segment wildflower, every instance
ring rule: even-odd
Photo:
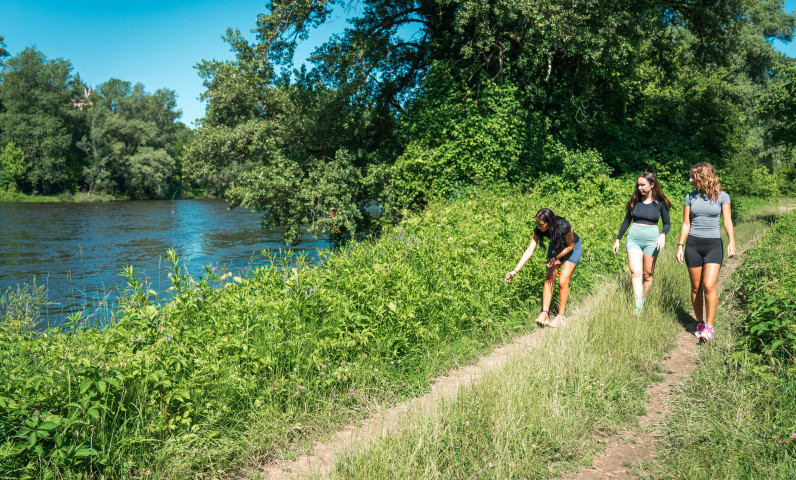
[[[796,433],[792,433],[791,436],[792,439],[796,439]]]
[[[345,366],[346,364],[345,360],[344,362],[343,360],[341,363],[341,366]]]
[[[327,368],[325,364],[322,364],[322,369],[325,370]]]
[[[324,370],[323,372],[322,370],[320,373],[321,376],[324,376],[325,374]]]
[[[298,388],[299,390],[303,390],[306,388],[302,385],[298,385],[297,389]]]
[[[172,340],[172,336],[169,334],[168,335],[168,341],[171,341]]]
[[[352,393],[354,393],[354,389],[352,388],[350,388],[349,391],[350,395]]]
[[[335,394],[331,397],[334,399],[338,398],[337,397],[337,395]]]
[[[217,267],[213,266],[211,269],[211,272],[214,273],[217,271]]]

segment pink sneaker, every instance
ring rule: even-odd
[[[714,338],[714,330],[712,326],[708,324],[705,324],[704,329],[702,332],[701,339],[708,341],[713,340]]]
[[[695,337],[699,339],[700,338],[702,338],[703,333],[705,329],[705,325],[707,325],[703,322],[699,322],[698,324],[697,322],[697,329],[695,333]]]

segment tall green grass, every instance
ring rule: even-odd
[[[503,283],[503,274],[514,266],[530,239],[535,211],[547,206],[568,219],[584,242],[584,258],[572,281],[573,299],[583,295],[624,267],[624,259],[608,250],[621,218],[623,198],[597,205],[581,205],[575,193],[552,198],[541,192],[479,191],[455,202],[438,204],[384,233],[381,238],[354,244],[315,263],[291,254],[272,257],[273,265],[248,272],[224,272],[208,267],[202,277],[190,278],[181,259],[171,256],[171,292],[157,293],[133,271],[126,271],[130,286],[116,325],[101,331],[77,328],[62,332],[11,332],[7,324],[0,325],[0,429],[0,470],[6,478],[115,478],[211,476],[259,460],[310,447],[311,442],[354,418],[366,416],[373,405],[389,405],[427,390],[431,378],[475,357],[515,335],[536,328],[532,320],[538,312],[543,278],[543,258],[534,258],[511,285]]]
[[[605,284],[593,295],[579,301],[569,327],[545,332],[540,345],[524,354],[430,413],[422,414],[399,432],[347,456],[336,465],[335,478],[536,478],[556,476],[587,462],[598,447],[594,434],[612,432],[637,425],[636,416],[644,413],[645,388],[659,377],[660,369],[657,361],[669,350],[689,311],[688,281],[683,268],[673,261],[670,253],[662,255],[657,267],[655,282],[643,316],[634,316],[628,274]]]

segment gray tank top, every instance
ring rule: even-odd
[[[691,222],[690,235],[695,237],[706,238],[720,238],[719,220],[722,212],[722,206],[731,203],[729,195],[723,191],[719,194],[718,202],[709,200],[705,194],[696,191],[686,195],[684,205],[690,207],[690,220]]]

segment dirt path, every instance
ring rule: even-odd
[[[696,369],[699,345],[693,334],[697,328],[695,322],[685,326],[685,330],[681,331],[676,338],[676,345],[662,365],[664,380],[648,387],[646,391],[649,398],[646,408],[647,413],[639,418],[640,427],[637,432],[627,431],[620,434],[600,439],[605,445],[605,450],[596,455],[592,467],[581,469],[573,478],[577,480],[609,479],[634,479],[639,478],[631,472],[645,474],[644,463],[654,460],[656,452],[655,443],[661,421],[670,410],[670,405],[673,400],[674,387]],[[731,278],[742,260],[744,252],[751,246],[752,241],[740,248],[734,257],[726,259],[720,273],[718,289],[724,302],[734,289],[725,289],[727,279]]]
[[[333,466],[338,454],[361,445],[374,438],[385,435],[413,417],[434,408],[440,400],[454,398],[459,390],[477,381],[482,375],[500,368],[508,359],[522,355],[524,351],[536,347],[550,329],[542,329],[515,339],[512,343],[497,347],[490,355],[484,357],[476,364],[456,369],[448,375],[438,378],[433,384],[430,392],[422,396],[369,417],[358,427],[352,425],[336,433],[331,440],[321,443],[314,443],[313,455],[301,455],[294,461],[283,461],[261,467],[259,471],[260,478],[275,479],[294,479],[303,478],[313,475],[324,476]],[[258,478],[256,473],[252,471],[242,478]]]

